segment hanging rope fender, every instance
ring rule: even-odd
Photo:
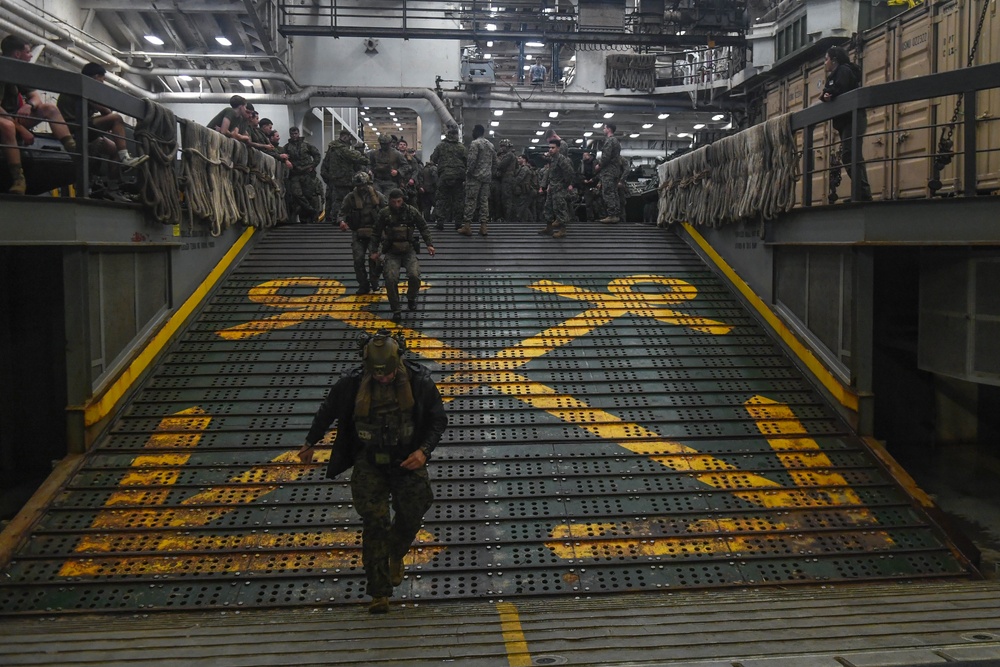
[[[715,226],[756,218],[767,220],[791,209],[794,204],[795,184],[798,179],[798,161],[789,113],[717,141],[659,166],[658,175],[660,180],[658,222],[660,226],[681,222],[699,225]]]
[[[150,100],[145,100],[144,117],[138,120],[135,130],[135,136],[142,154],[148,155],[149,159],[139,167],[141,200],[147,212],[158,222],[171,225],[180,223],[182,219],[181,193],[174,167],[177,153],[177,119],[170,110]]]

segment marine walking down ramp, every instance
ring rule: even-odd
[[[330,432],[307,465],[296,456],[314,414],[336,376],[359,363],[357,336],[385,328],[406,338],[406,358],[432,368],[450,423],[428,466],[436,499],[405,561],[406,577],[393,593],[391,615],[404,616],[415,604],[462,600],[483,602],[561,596],[585,599],[649,592],[976,579],[976,571],[927,515],[919,492],[893,476],[887,460],[851,431],[722,281],[676,235],[656,227],[622,223],[614,228],[580,222],[566,239],[539,238],[534,224],[504,222],[484,238],[443,234],[433,259],[423,252],[420,303],[394,324],[384,291],[357,295],[349,235],[330,224],[284,226],[266,232],[223,280],[19,546],[0,583],[0,615],[14,616],[141,611],[345,607],[367,617],[360,530],[346,478],[324,479]]]

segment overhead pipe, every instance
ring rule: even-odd
[[[138,76],[190,76],[270,79],[280,80],[295,91],[302,88],[289,74],[278,72],[262,72],[254,70],[208,70],[192,68],[144,68],[136,67],[107,51],[79,39],[78,36],[58,25],[48,21],[9,0],[0,0],[0,7],[39,29],[53,33],[70,42],[76,47],[126,73]],[[49,46],[53,44],[37,32],[29,36],[35,41]],[[271,59],[283,64],[278,56],[240,56],[244,59]],[[12,28],[7,29],[17,33],[25,32],[23,27],[11,24]],[[64,49],[54,49],[64,57],[69,52]],[[176,57],[196,57],[200,54],[183,54]],[[175,54],[154,54],[160,57],[171,57]],[[146,91],[145,96],[152,95]],[[206,54],[205,57],[215,57]],[[77,62],[75,56],[72,61]]]
[[[562,93],[558,94],[533,92],[523,96],[513,92],[493,92],[488,95],[474,97],[478,101],[488,102],[521,103],[539,103],[567,109],[579,109],[601,107],[627,107],[642,108],[652,111],[667,107],[674,108],[678,105],[666,105],[658,104],[647,99],[638,99],[630,97],[609,97],[596,93]],[[469,94],[456,91],[447,91],[442,94],[447,99],[469,100]]]

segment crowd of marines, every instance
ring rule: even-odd
[[[613,224],[621,221],[626,193],[624,178],[628,170],[613,123],[605,123],[600,158],[585,150],[577,164],[571,159],[568,145],[553,131],[547,137],[548,151],[536,157],[537,167],[526,153],[517,154],[510,139],[500,139],[496,149],[481,124],[474,127],[468,147],[462,142],[458,127],[452,124],[425,163],[404,139],[379,134],[377,148],[369,150],[345,127],[327,147],[325,155],[304,139],[294,125],[284,146],[270,119],[262,119],[245,99],[234,95],[230,104],[208,126],[272,155],[287,165],[286,193],[290,223],[315,223],[323,220],[351,232],[353,264],[360,296],[378,290],[383,276],[393,319],[399,323],[403,314],[397,280],[403,268],[407,277],[406,299],[408,310],[415,310],[421,271],[416,257],[422,240],[431,256],[435,253],[429,223],[441,232],[448,228],[463,236],[472,236],[475,222],[480,236],[488,236],[491,223],[508,220],[545,223],[538,233],[556,238],[565,237],[572,223],[579,220]]]

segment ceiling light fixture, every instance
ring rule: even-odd
[[[556,118],[560,115],[558,111],[552,111],[548,113],[549,118]]]
[[[658,115],[658,119],[663,120],[669,118],[670,114],[668,113],[662,113]]]
[[[499,121],[493,120],[495,121],[490,121],[490,126],[493,127],[498,127],[500,123],[500,121]]]
[[[182,81],[188,82],[193,80],[193,77],[192,77],[188,75],[179,75],[177,78]]]
[[[252,88],[254,84],[252,80],[246,79],[241,79],[240,82],[244,87]]]
[[[494,24],[490,23],[491,24],[486,24],[485,29],[488,31],[496,31],[498,27]]]
[[[693,124],[693,129],[698,130],[705,128],[705,124],[703,123],[699,123],[694,125]]]
[[[615,115],[614,112],[608,112],[603,115],[603,118],[608,119],[612,118]]]
[[[493,115],[498,117],[503,115],[504,111],[503,109],[497,109],[493,111]]]
[[[586,131],[588,132],[584,132],[583,135],[585,137],[589,137],[593,136],[594,133],[590,131]]]
[[[595,129],[599,129],[603,127],[604,124],[599,122],[600,123],[594,123],[592,127]]]
[[[720,121],[724,119],[725,118],[725,114],[717,114],[713,116],[712,115],[712,120],[715,121]]]
[[[631,133],[629,136],[629,138],[638,138],[640,135],[640,133]]]
[[[537,138],[533,138],[532,140],[531,138],[531,143],[539,143],[540,140]]]
[[[157,46],[161,46],[164,44],[164,40],[155,35],[149,34],[144,35],[144,39],[148,42],[152,44]]]
[[[536,135],[541,136],[545,134],[546,133],[542,130],[539,130],[535,132]]]
[[[541,128],[542,127],[549,127],[551,124],[552,123],[548,121],[544,121],[540,123]]]
[[[540,42],[526,42],[525,45],[526,47],[537,48],[542,48],[545,46],[544,43]]]
[[[647,124],[643,124],[642,127],[644,129],[650,129],[654,126],[653,125],[652,123],[645,123]]]
[[[218,36],[214,39],[221,45],[227,47],[232,45],[232,42],[227,38],[223,36]]]

